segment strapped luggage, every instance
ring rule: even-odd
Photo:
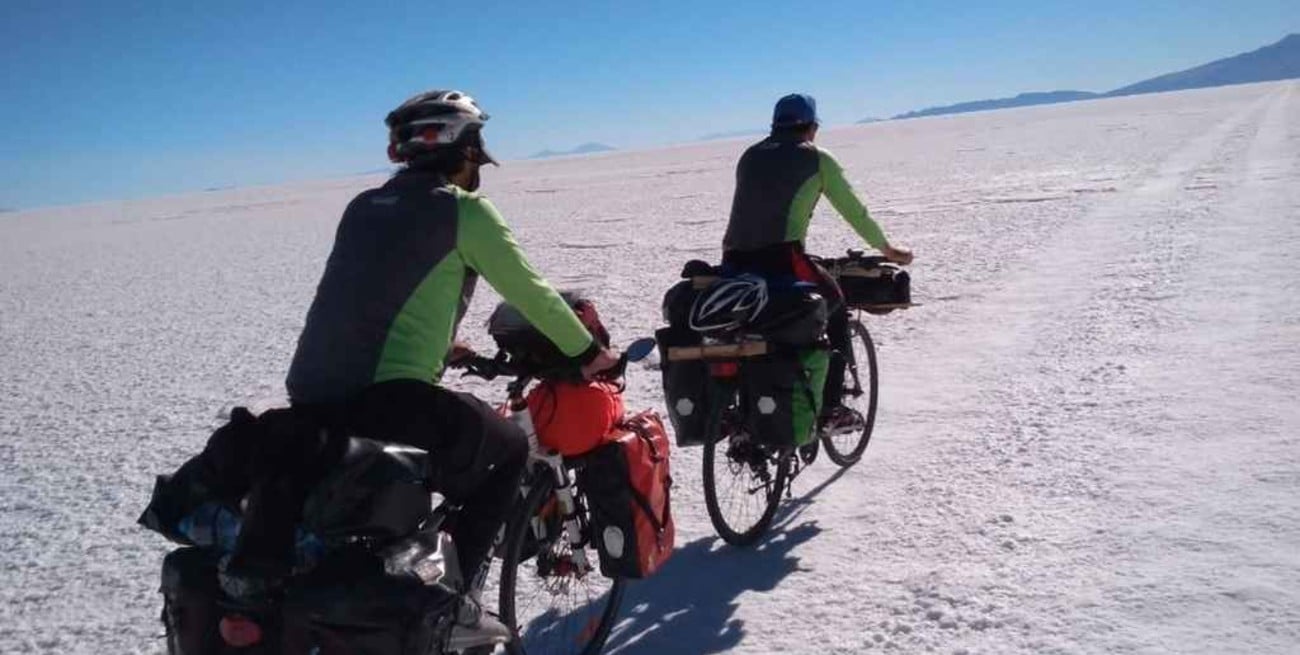
[[[792,351],[780,351],[761,357],[742,361],[740,379],[742,412],[745,418],[747,431],[756,441],[780,448],[805,445],[811,441],[820,411],[829,358],[827,349],[809,348]]]
[[[449,565],[450,537],[431,526],[377,554],[357,546],[334,550],[309,574],[295,578],[286,591],[283,603],[262,610],[241,608],[219,589],[217,574],[218,553],[210,549],[188,547],[175,550],[164,558],[161,590],[164,597],[163,620],[169,655],[220,655],[237,652],[246,655],[351,655],[362,653],[405,655],[426,655],[450,628],[458,598],[458,567]],[[223,634],[223,620],[239,616],[257,627],[253,643],[240,649],[227,644]]]
[[[340,459],[313,487],[303,504],[301,524],[304,529],[329,542],[361,537],[384,541],[401,538],[419,528],[431,515],[429,496],[430,477],[428,452],[415,447],[351,436]]]
[[[337,551],[289,590],[284,601],[285,653],[317,653],[321,655],[341,655],[359,653],[407,655],[426,655],[441,640],[450,627],[458,597],[456,589],[442,574],[456,568],[445,559],[450,537],[427,528],[379,555],[356,548]]]
[[[771,343],[795,346],[807,346],[822,340],[828,319],[827,304],[814,285],[803,283],[786,286],[768,284],[768,304],[747,327],[746,331],[760,335]]]
[[[658,570],[672,553],[675,532],[670,506],[669,444],[661,421],[654,411],[646,411],[628,418],[621,426],[621,432],[610,442],[592,452],[579,473],[579,482],[590,505],[594,544],[598,550],[602,575],[613,578],[644,578]]]
[[[618,422],[622,420],[625,410],[620,388],[615,384],[607,382],[582,382],[544,381],[531,389],[526,398],[533,424],[540,444],[565,456],[576,456],[590,451],[606,441]]]
[[[690,313],[693,305],[700,292],[692,279],[686,279],[676,283],[665,293],[662,303],[662,312],[664,321],[670,326],[684,328],[689,326]]]

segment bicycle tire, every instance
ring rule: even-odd
[[[735,421],[720,421],[718,438],[709,440],[704,444],[703,463],[704,490],[707,512],[716,531],[725,542],[733,546],[744,547],[754,544],[769,528],[790,475],[791,458],[788,453],[768,453],[761,450],[744,453],[745,461],[737,461],[735,448],[742,445],[731,440],[742,437],[727,426],[735,425]],[[724,514],[719,495],[718,482],[715,471],[719,458],[719,448],[724,448],[721,458],[733,478],[746,478],[759,475],[757,467],[761,466],[764,471],[771,469],[775,461],[775,472],[768,474],[771,480],[757,480],[763,483],[762,509],[756,521],[747,526],[735,525]],[[742,487],[741,491],[751,496],[761,491],[756,488],[748,491]],[[735,497],[735,492],[730,491],[728,497]]]
[[[534,618],[550,617],[554,624],[545,626],[529,624],[520,627],[518,609],[520,573],[531,560],[534,566],[531,572],[537,580],[546,580],[536,569],[537,556],[553,546],[568,547],[561,524],[546,524],[547,533],[539,543],[528,544],[532,537],[532,518],[540,515],[544,507],[553,497],[555,482],[549,475],[541,475],[537,480],[507,527],[500,582],[499,610],[501,619],[516,634],[505,650],[512,655],[540,655],[545,654],[568,655],[596,655],[601,652],[615,623],[625,590],[626,580],[604,578],[597,567],[582,577],[560,576],[569,581],[589,579],[593,576],[610,583],[609,588],[594,600],[588,592],[585,604],[590,618],[579,622],[576,631],[559,625],[571,616],[572,610],[583,610],[582,603],[576,602],[570,607],[556,607],[556,594],[546,588],[541,591],[552,594],[551,603],[545,603]],[[587,554],[594,563],[598,556],[593,550]],[[565,588],[578,586],[563,582]],[[534,550],[531,558],[527,550]]]
[[[879,382],[876,351],[870,335],[864,324],[858,320],[854,320],[850,323],[851,343],[861,347],[867,361],[865,370],[858,361],[859,354],[856,347],[852,349],[853,358],[846,361],[846,388],[851,378],[854,387],[845,389],[846,399],[855,392],[859,392],[857,397],[866,396],[866,411],[861,412],[865,420],[864,427],[850,447],[842,448],[836,443],[836,439],[847,435],[832,436],[822,433],[820,438],[828,457],[839,466],[846,468],[855,464],[860,460],[870,441],[873,432],[877,408]],[[863,385],[862,374],[867,373],[867,383]]]

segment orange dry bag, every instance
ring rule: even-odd
[[[607,382],[569,382],[547,381],[535,386],[529,393],[526,399],[540,444],[567,456],[575,456],[589,452],[607,440],[614,427],[624,418],[623,400],[618,386]]]

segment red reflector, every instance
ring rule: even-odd
[[[248,647],[262,641],[262,631],[259,625],[250,619],[241,615],[229,615],[222,618],[219,624],[219,631],[222,638],[228,645],[238,648]]]
[[[739,368],[738,364],[734,362],[714,362],[709,364],[710,374],[713,377],[725,378],[734,377],[738,374]]]

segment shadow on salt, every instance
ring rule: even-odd
[[[629,585],[623,604],[623,617],[614,630],[606,646],[606,653],[721,653],[735,648],[745,637],[744,621],[734,617],[742,593],[771,591],[786,577],[800,569],[800,559],[791,554],[796,547],[809,541],[822,531],[815,523],[807,522],[776,533],[752,549],[738,549],[723,545],[716,536],[703,537],[676,549],[672,557],[655,576]]]

